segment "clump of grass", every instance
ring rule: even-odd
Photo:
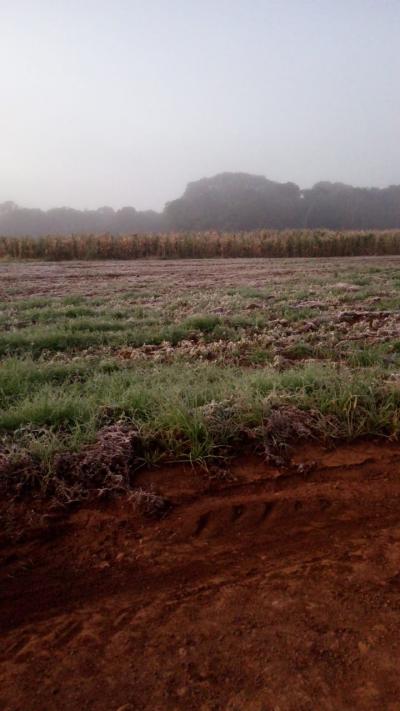
[[[232,295],[236,293],[242,297],[246,299],[268,300],[272,297],[269,291],[263,290],[253,287],[240,287],[236,290],[232,289],[227,292]]]
[[[347,361],[349,365],[355,368],[360,367],[364,368],[373,367],[381,364],[385,366],[390,364],[391,360],[387,353],[387,348],[380,346],[381,347],[371,346],[366,346],[362,347],[356,348],[347,355]]]
[[[269,462],[280,467],[285,466],[289,466],[291,462],[291,453],[293,444],[302,441],[308,440],[312,438],[324,436],[324,432],[326,428],[327,420],[321,417],[319,412],[302,410],[294,405],[284,405],[271,411],[262,431],[263,448],[263,452]]]
[[[84,297],[78,294],[74,294],[76,295],[71,295],[63,298],[63,301],[64,305],[69,306],[73,306],[77,307],[82,305],[86,302],[85,297]]]
[[[186,320],[183,325],[188,331],[193,330],[197,330],[203,333],[210,333],[215,330],[216,326],[220,324],[221,320],[218,316],[212,315],[194,315]]]
[[[294,345],[288,347],[285,351],[285,355],[290,358],[295,359],[311,358],[314,354],[314,350],[311,344],[305,342],[299,341]]]

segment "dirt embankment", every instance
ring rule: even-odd
[[[278,472],[255,458],[238,461],[227,475],[211,478],[193,470],[173,467],[142,475],[138,483],[167,497],[173,504],[170,514],[159,520],[143,519],[126,499],[107,506],[77,510],[67,519],[53,515],[22,541],[2,546],[0,576],[0,709],[10,711],[108,711],[197,709],[204,711],[286,711],[376,709],[400,710],[400,446],[364,443],[331,451],[309,446],[297,452],[298,471]]]

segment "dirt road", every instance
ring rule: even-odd
[[[377,709],[400,710],[400,447],[368,442],[331,451],[309,446],[296,452],[298,467],[284,473],[272,469],[259,460],[243,457],[225,477],[209,478],[203,473],[175,467],[139,475],[138,484],[166,495],[174,505],[169,515],[159,521],[141,519],[128,501],[77,510],[66,519],[55,515],[46,519],[22,541],[1,547],[1,576],[0,709],[10,711],[143,711],[197,710],[208,711],[285,711]]]

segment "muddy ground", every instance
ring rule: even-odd
[[[126,497],[107,504],[78,508],[69,515],[50,511],[22,537],[1,547],[0,610],[0,708],[4,711],[128,711],[132,710],[277,711],[400,709],[400,445],[365,442],[332,450],[309,446],[298,449],[295,458],[300,468],[279,471],[250,456],[242,456],[225,475],[214,479],[200,470],[175,466],[142,473],[136,484],[152,485],[173,504],[169,514],[158,520],[143,518]]]

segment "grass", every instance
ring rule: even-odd
[[[332,432],[325,432],[338,437],[354,436],[354,418],[358,419],[357,434],[392,434],[400,402],[400,392],[388,393],[379,377],[379,371],[366,371],[362,377],[324,365],[313,365],[291,369],[281,373],[271,369],[256,371],[202,364],[193,367],[188,364],[157,367],[153,363],[134,368],[123,368],[108,372],[81,366],[75,372],[69,368],[56,371],[50,368],[45,372],[28,361],[25,368],[19,368],[20,378],[14,380],[6,394],[2,388],[2,409],[0,413],[0,432],[12,432],[27,426],[35,428],[50,427],[52,441],[56,432],[61,449],[79,445],[79,438],[84,442],[107,422],[126,418],[148,435],[156,433],[162,448],[167,446],[177,458],[193,457],[193,446],[198,447],[201,440],[204,457],[207,443],[210,451],[235,440],[244,427],[261,427],[270,410],[280,404],[295,404],[299,409],[312,410],[336,417]],[[229,403],[223,436],[215,423],[208,422],[202,408],[216,402]],[[350,410],[352,415],[351,430],[348,425]],[[74,377],[79,372],[79,380]]]
[[[205,289],[158,279],[134,290],[112,279],[100,294],[35,297],[26,298],[22,288],[0,304],[0,483],[2,462],[31,461],[30,471],[38,471],[36,482],[49,484],[61,476],[57,458],[70,453],[84,453],[89,446],[97,446],[104,430],[117,425],[136,433],[134,462],[154,464],[164,459],[204,462],[233,455],[247,442],[263,447],[270,419],[279,411],[291,421],[290,436],[296,436],[296,423],[305,418],[310,437],[348,439],[364,436],[398,437],[400,424],[400,389],[399,385],[400,347],[396,310],[400,310],[399,269],[396,262],[384,267],[342,262],[317,266],[313,263],[300,264],[294,273],[282,262],[276,276],[260,273],[244,284],[240,270],[226,284],[216,281]],[[355,310],[376,315],[342,320],[339,313]],[[357,283],[361,288],[357,293],[335,288],[336,283]],[[394,315],[382,314],[389,301]],[[303,301],[317,306],[300,306]],[[2,481],[11,482],[8,473]]]

